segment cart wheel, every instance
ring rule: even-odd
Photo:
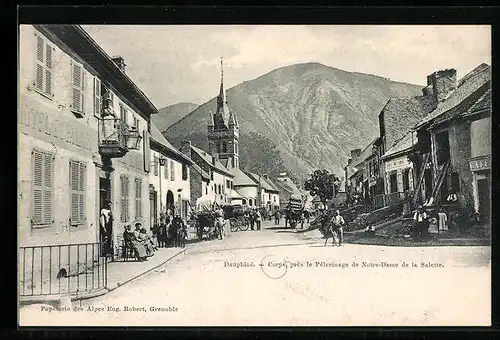
[[[245,219],[245,220],[242,221],[239,225],[239,227],[241,231],[245,231],[249,229],[249,221]]]
[[[238,229],[237,220],[235,218],[231,218],[230,221],[230,231],[232,232],[236,232]]]

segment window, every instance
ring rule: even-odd
[[[230,188],[230,181],[228,180],[226,180],[226,187],[229,188]]]
[[[105,85],[101,84],[101,97],[103,101],[103,105],[102,106],[104,111],[103,113],[107,115],[108,114],[112,112],[114,112],[114,95],[109,86],[110,85]]]
[[[225,141],[223,142],[222,143],[222,151],[223,153],[227,153],[227,145]]]
[[[128,124],[128,122],[127,111],[124,106],[120,104],[120,119],[123,123]]]
[[[74,61],[71,62],[72,74],[72,92],[71,109],[73,112],[83,114],[85,110],[85,71],[82,65]]]
[[[222,188],[220,184],[218,186],[218,194],[222,194]]]
[[[154,175],[157,176],[158,176],[159,159],[155,154],[153,163],[154,171]]]
[[[138,132],[139,128],[139,120],[134,114],[133,116],[133,126]]]
[[[135,207],[136,219],[141,219],[142,217],[142,181],[140,178],[136,178],[135,181]]]
[[[101,117],[102,107],[101,87],[101,83],[99,79],[96,77],[94,77],[94,115],[99,118]]]
[[[36,90],[42,93],[52,97],[53,95],[53,80],[52,74],[53,70],[52,59],[52,53],[54,48],[50,46],[42,36],[37,35],[37,45],[36,68],[36,72],[34,84]]]
[[[52,209],[53,197],[53,158],[52,154],[33,149],[32,154],[32,188],[33,192],[32,197],[32,217],[31,221],[32,227],[47,227],[53,224],[53,213]]]
[[[167,179],[169,178],[169,161],[168,163],[165,159],[164,172],[164,178]]]
[[[210,174],[211,180],[214,180],[214,174],[212,170],[210,170]]]
[[[252,206],[253,204],[253,203],[252,199],[249,199],[249,206]]]
[[[70,202],[70,222],[71,226],[76,226],[84,224],[85,220],[85,198],[86,176],[86,165],[79,161],[75,161],[71,160],[69,164],[70,188],[71,193]]]
[[[170,179],[171,181],[175,181],[175,169],[173,160],[171,160],[170,163]]]
[[[120,202],[121,204],[121,213],[120,218],[121,222],[125,222],[124,223],[129,221],[129,180],[127,176],[122,175],[120,178],[120,182],[121,192],[120,190],[121,198]]]
[[[183,180],[187,180],[188,178],[188,168],[186,164],[182,164],[182,178]]]
[[[206,191],[205,189],[205,194],[208,195],[208,187],[205,187]]]
[[[438,165],[441,165],[447,162],[450,158],[450,148],[449,144],[448,131],[443,131],[441,132],[436,134],[435,136],[437,161]]]

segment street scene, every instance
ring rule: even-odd
[[[18,167],[18,293],[20,326],[486,326],[491,324],[491,35],[489,26],[217,26],[20,25],[20,101],[18,119],[20,153]],[[371,49],[371,59],[359,58]],[[400,48],[397,58],[388,50]],[[429,53],[439,48],[439,58]]]

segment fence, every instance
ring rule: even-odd
[[[107,286],[107,261],[102,252],[102,245],[98,243],[86,243],[82,244],[51,245],[43,246],[21,247],[18,260],[19,266],[19,296],[33,296],[59,294],[77,294],[99,290]]]

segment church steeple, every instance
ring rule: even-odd
[[[213,155],[218,155],[221,162],[229,168],[239,167],[239,152],[238,148],[239,132],[239,128],[237,119],[234,113],[230,111],[226,99],[226,95],[224,86],[223,59],[221,56],[221,70],[220,87],[216,102],[217,102],[216,111],[214,115],[210,115],[213,119],[209,120],[208,129],[209,153]]]

